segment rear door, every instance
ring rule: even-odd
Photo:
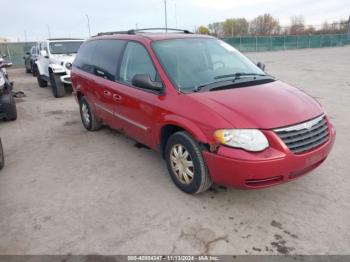
[[[123,51],[127,41],[112,39],[104,39],[97,41],[92,60],[94,68],[94,77],[91,83],[92,87],[92,94],[95,106],[99,113],[106,123],[115,128],[122,128],[121,122],[119,118],[115,118],[114,114],[116,108],[116,104],[118,104],[118,99],[115,94],[114,89],[117,71],[119,70],[120,60]]]

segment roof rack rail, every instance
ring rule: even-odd
[[[172,31],[181,32],[185,34],[191,34],[193,33],[188,30],[184,29],[166,28],[146,28],[142,29],[133,29],[125,31],[119,31],[105,32],[101,32],[97,34],[97,36],[108,35],[119,34],[123,34],[134,35],[138,33],[141,33],[145,31],[155,31],[162,30],[167,31],[165,32]]]

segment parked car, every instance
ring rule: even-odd
[[[336,131],[321,106],[317,101],[300,90],[276,79],[263,71],[264,65],[259,63],[260,68],[231,46],[220,40],[210,36],[197,35],[184,31],[177,33],[149,33],[144,29],[125,32],[103,33],[86,41],[80,48],[72,70],[73,93],[79,105],[82,122],[86,129],[91,131],[98,130],[102,123],[120,129],[139,142],[161,153],[167,164],[167,168],[174,183],[183,191],[189,193],[198,193],[207,190],[212,183],[248,189],[261,188],[283,183],[293,180],[313,170],[325,160],[333,145]]]
[[[37,45],[33,45],[28,53],[27,51],[25,55],[23,58],[24,60],[26,73],[32,73],[34,77],[35,75],[36,77],[34,67],[36,59],[37,61],[38,52]]]
[[[6,119],[4,120],[12,121],[17,119],[17,112],[16,103],[12,93],[13,87],[13,82],[10,82],[8,78],[7,72],[3,70],[5,70],[5,68],[12,66],[12,63],[7,63],[3,61],[4,62],[0,62],[0,120]]]
[[[5,163],[4,156],[3,148],[1,138],[0,139],[0,170],[3,169]]]
[[[80,46],[83,42],[83,39],[61,38],[55,39],[49,39],[38,44],[39,53],[35,65],[36,74],[38,83],[40,87],[47,87],[49,81],[51,83],[53,94],[56,98],[65,96],[66,91],[65,86],[70,86],[71,84],[70,75],[72,63]]]

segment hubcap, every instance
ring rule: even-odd
[[[88,108],[86,104],[87,103],[83,103],[82,106],[82,114],[83,120],[86,125],[89,125],[90,123],[90,116]]]
[[[192,182],[194,175],[194,165],[191,157],[189,153],[183,145],[177,144],[172,147],[172,148],[170,152],[170,160],[172,169],[177,178],[181,183],[185,184],[189,184]]]

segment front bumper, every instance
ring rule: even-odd
[[[71,85],[72,84],[70,74],[66,74],[68,75],[64,75],[60,76],[60,80],[62,83]]]
[[[270,147],[262,152],[256,153],[252,153],[242,150],[221,146],[217,153],[204,152],[204,156],[212,179],[214,183],[218,184],[246,189],[262,188],[287,182],[295,179],[311,171],[321,164],[327,157],[335,141],[335,130],[328,120],[329,136],[328,141],[311,151],[300,154],[296,154],[292,153],[279,137],[272,131],[264,131],[270,143]]]

